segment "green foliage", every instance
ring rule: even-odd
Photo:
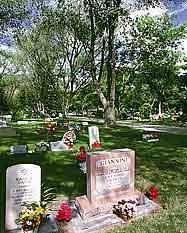
[[[177,76],[179,71],[178,67],[178,63],[184,59],[183,52],[179,49],[182,39],[186,38],[186,27],[183,25],[177,27],[173,26],[172,22],[170,17],[166,15],[162,16],[156,17],[147,16],[141,17],[134,20],[129,21],[131,26],[126,30],[126,35],[124,35],[125,52],[136,75],[142,84],[148,85],[151,95],[159,101],[164,101],[170,91],[170,96],[173,89],[176,85],[178,81],[178,77]]]
[[[141,105],[139,109],[141,119],[142,118],[147,118],[145,119],[149,118],[151,111],[151,105],[148,103],[143,103],[145,104]]]

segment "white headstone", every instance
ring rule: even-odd
[[[6,231],[20,229],[20,226],[15,223],[15,220],[19,217],[19,213],[21,209],[23,203],[31,203],[35,202],[39,203],[41,198],[41,170],[40,166],[32,164],[21,164],[13,166],[12,166],[7,169],[6,176],[6,218],[5,225]]]
[[[67,150],[68,148],[68,146],[62,141],[57,141],[53,142],[50,142],[50,147],[52,152],[53,150],[53,152]]]
[[[89,137],[89,143],[91,148],[92,148],[92,144],[96,143],[100,143],[99,132],[99,130],[97,126],[90,126],[92,127],[88,127]]]
[[[10,152],[14,154],[26,154],[28,152],[28,148],[27,145],[14,145],[16,146],[11,146],[10,148]]]
[[[82,122],[83,127],[84,126],[88,126],[88,122]]]
[[[17,124],[21,125],[24,124],[28,124],[28,121],[17,121]]]

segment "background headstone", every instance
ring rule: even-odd
[[[16,224],[15,221],[19,216],[18,216],[21,209],[21,205],[26,202],[29,203],[38,202],[39,204],[41,197],[41,169],[38,165],[28,164],[21,164],[13,166],[12,166],[7,169],[6,176],[6,212],[5,229],[7,232],[12,230],[20,229],[19,225]]]
[[[54,142],[50,142],[50,145],[51,151],[55,152],[56,151],[61,151],[69,149],[68,148],[66,144],[62,141],[56,141]]]
[[[30,123],[27,121],[17,121],[18,126],[19,125],[26,124]]]
[[[97,126],[90,126],[89,128],[88,126],[89,138],[89,143],[91,148],[93,147],[91,146],[95,143],[100,143],[99,130]]]
[[[10,152],[14,154],[24,154],[28,153],[28,149],[27,145],[15,145],[10,147]]]

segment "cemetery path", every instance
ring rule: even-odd
[[[187,127],[178,127],[174,126],[158,125],[151,125],[139,123],[133,123],[132,121],[126,120],[119,120],[121,121],[117,121],[117,125],[121,126],[125,126],[130,128],[139,129],[146,131],[159,132],[163,132],[171,134],[183,135],[187,135]],[[95,122],[100,123],[104,123],[104,120],[102,119],[89,118],[83,117],[73,117],[82,121]]]
[[[159,132],[163,132],[172,134],[183,135],[187,135],[187,128],[185,127],[165,126],[167,125],[149,125],[138,123],[133,123],[122,121],[118,121],[117,124],[121,126],[126,126],[130,128],[139,129],[146,131]]]

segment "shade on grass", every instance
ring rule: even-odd
[[[108,231],[110,232],[120,233],[125,232],[169,232],[186,232],[187,226],[186,215],[187,217],[187,136],[172,135],[161,133],[161,137],[159,142],[149,143],[142,141],[142,131],[126,128],[127,127],[106,128],[102,125],[98,125],[100,129],[101,142],[103,145],[103,149],[123,148],[127,147],[136,150],[136,186],[138,186],[142,179],[157,186],[159,193],[159,200],[165,208],[158,214],[146,217],[124,227]],[[42,181],[49,186],[55,188],[56,192],[70,198],[74,198],[76,195],[80,195],[86,193],[86,177],[79,169],[76,164],[75,155],[80,145],[88,145],[88,136],[86,130],[79,134],[74,150],[70,152],[60,152],[56,153],[52,152],[42,153],[35,153],[31,155],[24,156],[12,155],[8,153],[4,154],[0,159],[0,173],[1,181],[0,186],[2,190],[0,200],[1,210],[0,214],[1,226],[3,230],[5,187],[5,172],[7,167],[19,163],[32,163],[40,165],[42,169]],[[17,138],[1,138],[0,151],[7,152],[10,146],[17,142],[20,143],[27,143],[31,149],[34,144],[40,140],[35,131],[36,126],[31,126],[23,125],[18,128],[20,136]],[[62,139],[64,131],[59,129],[54,136],[51,136],[50,140],[57,140]]]

